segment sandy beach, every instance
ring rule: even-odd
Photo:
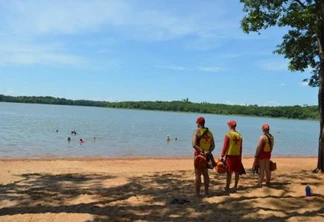
[[[316,167],[317,158],[273,158],[278,168],[273,174],[271,187],[256,188],[257,176],[250,173],[253,158],[245,158],[243,162],[248,174],[242,176],[239,183],[239,188],[236,193],[223,191],[225,176],[210,169],[210,196],[198,198],[194,196],[194,175],[192,158],[169,159],[163,158],[155,158],[145,159],[138,158],[134,159],[52,159],[30,160],[0,160],[0,221],[84,221],[215,221],[324,221],[324,175],[310,172]],[[313,196],[305,198],[305,185],[312,187]]]

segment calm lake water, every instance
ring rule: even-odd
[[[171,156],[186,157],[193,155],[193,149],[191,145],[191,138],[196,127],[195,120],[201,114],[193,113],[186,113],[117,109],[90,107],[7,103],[0,103],[0,158],[30,158],[53,157],[100,157],[109,158],[114,157],[167,157]],[[221,150],[224,136],[228,129],[226,123],[233,118],[238,122],[237,130],[243,135],[243,156],[253,156],[256,145],[261,132],[261,126],[265,123],[270,124],[271,132],[275,138],[274,156],[317,156],[318,147],[319,121],[277,119],[273,118],[264,118],[202,114],[206,120],[206,126],[213,132],[216,142],[214,156],[219,157]],[[168,143],[165,139],[168,134],[172,138]],[[80,137],[84,140],[84,144],[79,143]],[[72,129],[76,131],[76,135],[71,134]],[[66,140],[71,136],[71,141]]]

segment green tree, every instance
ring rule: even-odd
[[[318,96],[318,104],[320,120],[319,146],[318,149],[318,162],[316,171],[324,172],[324,95],[324,54],[323,50],[324,46],[324,0],[240,0],[244,5],[243,10],[246,14],[241,22],[241,26],[244,32],[258,32],[260,35],[260,31],[273,26],[286,27],[288,28],[287,34],[284,35],[282,43],[278,45],[274,52],[282,55],[289,60],[289,69],[292,71],[304,71],[310,67],[312,71],[310,78],[303,80],[308,82],[309,86],[315,87],[319,87]]]

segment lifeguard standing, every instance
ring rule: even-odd
[[[195,150],[194,155],[195,178],[195,180],[196,196],[200,196],[201,179],[201,175],[203,175],[204,179],[205,196],[206,195],[208,195],[209,185],[209,177],[207,165],[207,159],[208,157],[214,149],[215,148],[215,144],[212,132],[207,128],[205,126],[205,121],[204,117],[199,117],[196,121],[198,129],[194,131],[192,139],[192,145]]]
[[[240,133],[237,132],[236,129],[237,124],[235,120],[230,120],[227,124],[230,130],[225,136],[224,139],[223,147],[221,156],[222,160],[225,156],[225,159],[227,167],[227,174],[225,190],[229,190],[230,185],[231,181],[232,173],[235,172],[235,178],[234,191],[236,191],[238,186],[239,176],[242,170],[242,149],[243,139]]]
[[[266,175],[266,185],[269,186],[271,178],[270,163],[271,154],[274,146],[274,138],[272,134],[270,134],[270,127],[267,123],[262,126],[262,131],[263,133],[259,138],[257,147],[255,155],[255,162],[259,162],[258,163],[260,167],[260,172],[259,177],[258,186],[261,187],[264,179],[264,175]]]

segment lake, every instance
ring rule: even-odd
[[[226,123],[234,118],[237,122],[237,130],[243,135],[243,156],[253,156],[255,151],[258,139],[261,134],[261,127],[265,122],[270,125],[272,134],[275,138],[274,156],[317,156],[318,149],[319,121],[251,117],[188,113],[153,111],[72,106],[30,104],[8,103],[0,102],[0,158],[4,158],[85,157],[117,158],[124,157],[186,157],[194,155],[191,143],[192,135],[197,126],[195,122],[198,116],[203,115],[206,120],[206,125],[214,134],[216,145],[214,156],[218,157],[221,152],[224,136],[228,129]],[[168,134],[172,138],[168,143],[165,138]],[[85,143],[78,143],[81,137]],[[71,134],[72,130],[76,130],[76,135]],[[67,141],[69,136],[72,141]]]

